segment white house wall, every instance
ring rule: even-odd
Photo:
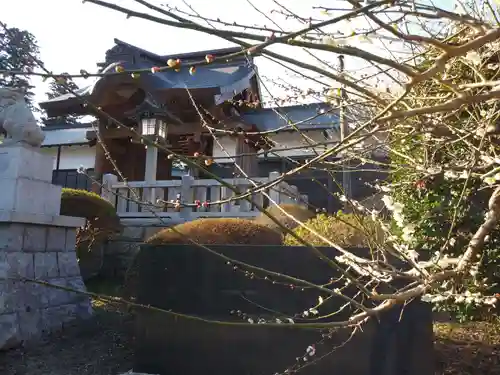
[[[277,151],[273,152],[272,148],[268,153],[268,157],[284,157],[313,156],[326,150],[326,146],[318,147],[311,147],[310,145],[334,140],[330,139],[326,139],[323,131],[321,130],[316,131],[302,132],[303,136],[296,132],[284,132],[272,135],[270,138],[277,145],[273,148]],[[264,157],[263,153],[258,156],[260,157]],[[292,148],[289,150],[285,150],[288,148]]]
[[[46,147],[42,147],[41,150],[43,153],[51,155],[53,158],[53,169],[55,170],[57,166],[56,157],[57,159],[57,152],[58,148],[56,147],[52,147],[48,148]]]
[[[233,157],[236,153],[236,139],[229,137],[220,137],[214,142],[213,149],[213,156],[217,163],[233,163],[233,159],[228,157],[228,155]]]
[[[268,152],[268,157],[313,156],[315,151],[319,153],[325,151],[325,147],[317,147],[313,150],[308,144],[297,132],[284,132],[269,136],[276,144],[275,149],[283,149],[297,147],[302,147],[298,149],[284,150],[274,152]],[[88,169],[94,168],[95,160],[95,147],[83,146],[61,146],[61,151],[59,169],[77,169],[81,167]],[[227,157],[228,154],[233,157],[236,153],[236,140],[231,137],[221,137],[214,143],[213,154],[218,163],[233,163],[232,159]],[[302,133],[309,138],[311,143],[323,142],[327,141],[323,131],[311,131]],[[43,147],[42,151],[53,156],[54,160],[54,170],[57,166],[57,147]],[[259,156],[262,159],[265,155],[261,152]]]
[[[312,156],[316,153],[321,153],[326,150],[326,146],[312,148],[308,145],[329,141],[334,141],[331,139],[327,140],[323,131],[316,131],[302,132],[309,139],[309,143],[299,134],[295,132],[283,132],[269,136],[270,139],[276,143],[275,149],[281,151],[272,152],[272,150],[267,153],[267,157],[282,157]],[[233,163],[232,159],[227,157],[228,154],[233,157],[236,153],[236,139],[229,137],[221,137],[214,144],[213,156],[217,161],[219,163]],[[264,153],[260,152],[259,158],[264,158]],[[286,148],[291,148],[290,150],[286,150]]]
[[[95,147],[83,146],[62,146],[59,164],[59,169],[64,170],[68,169],[69,170],[79,169],[81,167],[88,169],[94,168],[95,162]],[[54,170],[57,169],[57,157],[58,147],[48,147],[46,148],[42,148],[42,151],[53,156],[54,164]]]

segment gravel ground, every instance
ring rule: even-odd
[[[95,317],[90,320],[67,327],[64,331],[45,340],[44,344],[34,347],[0,352],[0,375],[115,375],[124,373],[132,368],[132,321],[131,317],[110,306],[95,305]]]
[[[133,336],[132,332],[132,317],[111,305],[94,305],[96,314],[93,319],[67,328],[64,332],[49,338],[44,344],[36,347],[0,352],[0,375],[118,375],[129,371],[132,367]],[[500,375],[500,322],[484,323],[465,324],[451,323],[436,323],[434,327],[436,336],[435,346],[436,350],[436,375]]]

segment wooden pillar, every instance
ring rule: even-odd
[[[258,164],[257,153],[255,149],[248,144],[244,136],[238,136],[236,146],[236,153],[235,162],[238,166],[235,166],[235,175],[239,177],[244,177],[246,173],[248,177],[258,177]],[[242,172],[243,169],[244,175]]]
[[[201,132],[198,132],[187,138],[187,149],[188,155],[193,156],[196,152],[202,155],[206,155],[208,151],[207,146],[207,140],[202,137]],[[194,178],[199,178],[200,174],[200,169],[195,167],[189,167],[190,175]],[[202,164],[201,165],[202,167],[206,167]]]
[[[94,179],[101,183],[103,174],[109,173],[116,174],[116,172],[106,156],[105,147],[111,153],[110,148],[113,140],[106,139],[102,139],[105,143],[104,147],[100,142],[96,142],[96,148],[94,168]],[[100,184],[92,183],[92,191],[100,195],[101,189]],[[102,129],[104,129],[104,124],[99,123],[99,130],[102,135]]]
[[[129,181],[133,181],[134,167],[133,163],[130,161],[134,159],[134,156],[130,147],[131,142],[127,139],[121,138],[116,138],[107,141],[108,149],[112,157],[123,177]],[[114,174],[118,173],[115,170]]]
[[[135,143],[131,143],[129,146],[128,158],[128,162],[131,164],[132,172],[130,179],[132,181],[144,181],[145,179],[146,150],[143,144]]]
[[[94,179],[98,181],[101,181],[103,173],[103,165],[104,163],[103,158],[105,157],[103,148],[99,142],[97,142],[95,147],[95,151],[94,174]],[[97,194],[100,194],[101,188],[101,186],[93,181],[92,184],[92,191]]]
[[[161,181],[162,180],[170,180],[171,178],[172,160],[168,159],[168,155],[164,152],[160,150],[158,155],[158,159],[157,172],[156,179]]]

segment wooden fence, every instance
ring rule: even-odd
[[[137,218],[151,218],[160,217],[187,221],[202,217],[253,217],[259,214],[256,204],[266,207],[273,201],[277,204],[290,203],[307,204],[307,196],[300,194],[295,186],[290,185],[285,182],[281,182],[269,189],[262,189],[270,196],[268,200],[261,191],[250,196],[251,202],[245,199],[235,200],[228,200],[236,194],[232,190],[213,179],[196,179],[190,176],[184,176],[179,180],[169,180],[149,182],[144,181],[118,182],[118,177],[112,174],[108,174],[103,177],[102,197],[114,204],[120,217],[124,219]],[[229,185],[236,187],[242,194],[255,186],[248,179],[242,178],[224,179]],[[271,172],[268,178],[251,178],[258,185],[266,184],[279,178],[280,174],[276,172]],[[213,203],[205,207],[191,207],[196,201]],[[179,210],[175,209],[174,204],[176,200],[187,204]],[[163,207],[158,207],[158,201],[170,202]],[[139,202],[135,199],[133,191],[140,198]],[[225,201],[220,204],[212,204],[219,201]]]

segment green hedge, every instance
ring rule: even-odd
[[[100,216],[116,216],[116,209],[112,204],[95,193],[84,190],[73,189],[69,188],[62,188],[61,207],[61,215],[69,215],[87,218],[88,219]]]
[[[70,216],[81,217],[93,222],[100,227],[109,229],[110,230],[120,230],[121,228],[120,221],[115,208],[112,204],[95,193],[84,190],[80,190],[67,188],[63,188],[62,191],[60,214]]]

